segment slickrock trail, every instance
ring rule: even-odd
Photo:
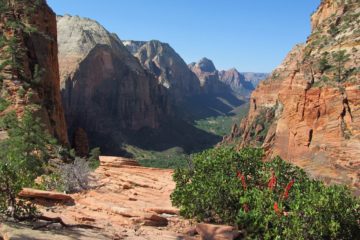
[[[170,195],[176,185],[172,180],[172,170],[168,170],[139,167],[137,162],[128,159],[115,157],[101,157],[101,165],[92,175],[92,189],[81,193],[72,195],[75,201],[75,205],[69,206],[56,206],[51,208],[45,215],[54,216],[61,216],[66,222],[75,223],[87,223],[104,229],[105,233],[115,238],[124,239],[178,239],[185,227],[189,225],[188,221],[183,220],[178,217],[178,210],[172,207],[170,199]]]
[[[170,195],[176,185],[172,180],[172,170],[167,170],[139,167],[136,161],[117,157],[101,157],[101,166],[91,175],[91,189],[83,192],[71,195],[75,202],[71,204],[55,204],[51,202],[39,207],[45,216],[54,217],[61,217],[65,223],[72,224],[89,224],[101,228],[101,230],[78,230],[62,229],[58,231],[45,232],[28,230],[27,236],[35,236],[31,239],[72,239],[150,239],[154,240],[169,239],[191,239],[183,237],[183,232],[190,226],[190,222],[178,216],[178,210],[172,207],[170,199]],[[19,236],[20,232],[16,233],[12,229],[12,237]],[[11,237],[7,239],[16,239]],[[24,228],[22,232],[26,232]]]

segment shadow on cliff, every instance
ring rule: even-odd
[[[177,147],[183,149],[184,153],[188,154],[198,152],[212,147],[223,139],[221,137],[201,130],[186,122],[180,119],[172,118],[169,117],[161,121],[159,128],[154,129],[146,127],[140,129],[136,131],[127,129],[115,129],[111,132],[97,132],[89,130],[87,131],[89,138],[91,147],[100,147],[103,155],[118,155],[128,157],[133,157],[122,148],[124,144],[130,145],[147,151],[164,151],[171,148]]]
[[[125,132],[128,137],[127,142],[131,145],[138,147],[142,149],[156,151],[162,151],[166,150],[170,148],[179,147],[183,149],[185,153],[192,153],[202,151],[212,147],[220,141],[222,140],[222,137],[209,133],[197,128],[183,120],[175,118],[169,118],[162,121],[159,129],[142,128],[141,130],[134,132]]]
[[[182,117],[188,121],[193,122],[193,121],[207,118],[211,117],[224,116],[234,116],[233,110],[237,107],[246,103],[245,101],[240,99],[233,94],[229,92],[223,92],[225,93],[213,94],[204,94],[191,97],[186,100],[178,107],[177,111]]]

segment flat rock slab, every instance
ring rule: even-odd
[[[152,240],[184,239],[183,230],[193,224],[188,220],[184,219],[177,215],[179,210],[173,207],[171,203],[170,196],[173,191],[175,184],[172,179],[173,170],[169,170],[140,167],[134,166],[133,160],[115,157],[100,156],[101,166],[92,172],[90,180],[91,186],[96,186],[85,191],[70,195],[74,200],[74,204],[70,205],[66,204],[55,204],[50,207],[42,205],[38,206],[40,211],[50,217],[61,217],[67,224],[89,224],[101,228],[105,233],[113,237],[107,239]],[[200,239],[199,235],[194,238]]]
[[[70,240],[87,240],[100,239],[98,240],[107,239],[112,239],[110,235],[97,231],[99,230],[81,229],[77,229],[61,228],[57,229],[55,228],[43,230],[32,230],[31,227],[24,224],[12,223],[0,223],[0,239],[9,240]]]
[[[61,201],[73,201],[73,198],[69,195],[63,193],[50,191],[45,191],[34,189],[29,188],[25,188],[19,193],[19,197],[24,198],[28,198],[43,199]]]

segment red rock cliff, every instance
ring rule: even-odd
[[[304,168],[311,176],[321,179],[328,183],[343,183],[352,186],[356,189],[360,189],[360,79],[359,70],[360,48],[359,16],[360,8],[359,1],[346,1],[324,0],[312,17],[312,32],[305,44],[296,46],[289,54],[284,61],[272,74],[267,80],[261,83],[253,93],[250,100],[250,110],[247,118],[241,122],[240,129],[236,129],[236,134],[241,135],[241,146],[255,145],[265,147],[267,158],[279,155],[286,160]]]
[[[36,104],[40,106],[38,113],[51,134],[57,138],[60,142],[65,144],[68,142],[66,125],[60,97],[60,87],[59,68],[57,52],[57,34],[56,17],[53,11],[49,7],[44,0],[38,1],[30,1],[2,0],[1,4],[3,8],[0,18],[0,32],[3,43],[0,49],[0,61],[2,65],[1,75],[3,79],[1,91],[1,96],[11,103],[5,112],[15,110],[20,116],[23,111],[25,106],[32,104]],[[10,53],[12,43],[15,53]],[[6,64],[10,59],[14,64]]]

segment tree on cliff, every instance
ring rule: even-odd
[[[14,113],[7,116],[5,127],[7,128],[9,138],[1,142],[0,143],[0,213],[13,217],[20,217],[24,212],[24,207],[20,202],[16,200],[16,196],[23,187],[30,186],[32,185],[34,180],[43,170],[43,166],[47,160],[49,155],[48,145],[53,143],[49,134],[43,131],[43,127],[40,123],[39,119],[32,117],[33,113],[29,110],[26,110],[22,119],[19,121]]]
[[[335,78],[337,82],[340,82],[344,80],[345,70],[344,71],[345,65],[345,63],[350,60],[350,55],[348,54],[346,54],[346,50],[340,50],[342,51],[334,52],[332,54],[332,58],[335,64],[336,74]]]

